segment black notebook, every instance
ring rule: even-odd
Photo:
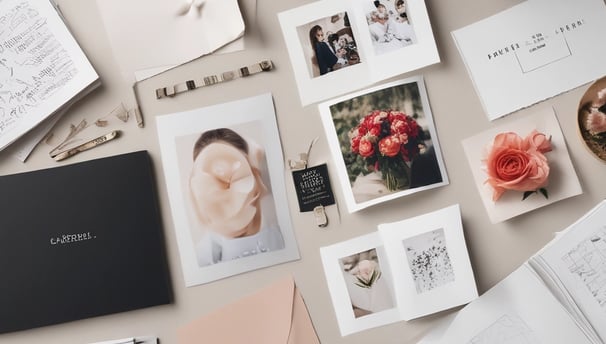
[[[96,316],[170,303],[172,295],[151,160],[147,152],[140,151],[59,167],[0,177],[0,208],[0,272],[2,279],[0,286],[0,332],[9,332]]]

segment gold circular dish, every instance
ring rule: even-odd
[[[602,77],[593,83],[587,90],[581,99],[579,103],[577,120],[579,131],[584,142],[590,151],[597,157],[606,163],[606,77]]]

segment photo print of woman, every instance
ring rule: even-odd
[[[303,45],[306,58],[312,77],[317,77],[359,63],[360,59],[357,49],[357,45],[354,38],[347,13],[343,12],[317,20],[297,28],[299,37]]]
[[[277,250],[284,248],[284,242],[276,219],[274,201],[268,186],[267,168],[263,148],[252,140],[247,140],[230,128],[218,128],[203,132],[196,141],[193,148],[193,164],[189,181],[189,188],[191,205],[198,227],[193,231],[201,232],[194,244],[199,267]]]

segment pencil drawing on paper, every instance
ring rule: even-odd
[[[471,339],[467,344],[538,344],[539,342],[535,334],[521,318],[515,315],[504,314],[493,323]]]
[[[451,261],[449,256],[444,233],[444,230],[441,228],[436,230],[418,235],[407,239],[403,241],[409,265],[416,288],[417,293],[420,294],[450,283],[455,280],[455,276]]]
[[[9,131],[18,125],[27,114],[30,108],[34,108],[64,87],[77,75],[78,70],[68,51],[61,44],[43,17],[31,6],[26,1],[14,6],[6,13],[0,15],[0,47],[0,133]]]
[[[579,279],[587,288],[602,310],[606,311],[606,226],[603,227],[584,239],[561,258],[567,266],[569,271]]]

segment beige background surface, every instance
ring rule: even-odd
[[[48,344],[85,343],[141,335],[156,335],[165,343],[175,343],[177,327],[254,291],[287,274],[293,275],[302,293],[321,341],[325,343],[414,343],[448,312],[408,322],[404,321],[345,337],[340,336],[322,270],[318,248],[377,230],[378,223],[397,221],[459,203],[470,256],[480,293],[484,292],[512,271],[553,237],[553,232],[565,228],[606,196],[606,183],[602,182],[606,165],[591,154],[582,142],[576,126],[576,113],[579,100],[589,84],[543,102],[538,106],[553,106],[562,127],[569,151],[584,191],[582,195],[559,202],[496,225],[490,223],[477,192],[460,141],[494,125],[517,119],[535,110],[534,106],[493,122],[487,120],[451,36],[451,31],[503,10],[519,2],[510,0],[476,1],[469,0],[449,1],[426,0],[442,62],[417,72],[424,76],[449,179],[450,185],[405,197],[352,214],[346,213],[339,184],[332,181],[341,212],[340,217],[335,207],[328,208],[330,226],[323,230],[315,227],[312,213],[299,214],[290,172],[285,170],[291,216],[302,258],[298,261],[247,273],[201,286],[185,289],[162,170],[154,116],[229,101],[270,91],[274,98],[285,159],[297,157],[314,137],[320,137],[312,152],[311,164],[329,162],[329,170],[334,171],[316,105],[301,108],[292,71],[276,14],[281,11],[309,3],[302,0],[258,0],[258,25],[248,28],[254,41],[245,51],[200,59],[143,82],[137,88],[146,124],[144,129],[137,128],[133,121],[121,126],[123,137],[59,164],[48,158],[49,145],[42,144],[25,164],[19,162],[6,151],[0,152],[0,171],[2,175],[62,165],[95,158],[144,149],[150,152],[155,166],[174,294],[174,304],[83,320],[31,330],[0,335],[0,342],[4,344],[44,343]],[[92,121],[129,98],[129,89],[122,81],[103,30],[94,0],[58,0],[74,33],[101,76],[104,86],[72,108],[59,123],[56,132],[63,136],[70,124],[85,118]],[[275,71],[186,93],[171,99],[156,100],[154,90],[159,87],[184,81],[195,75],[204,76],[250,64],[264,58],[271,58],[275,64]],[[10,308],[2,305],[0,311],[11,312]],[[138,18],[131,18],[135,26]]]

